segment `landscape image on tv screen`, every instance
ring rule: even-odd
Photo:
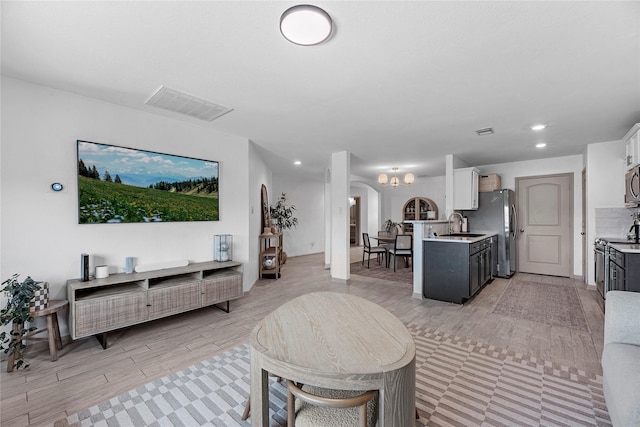
[[[184,221],[219,221],[219,164],[215,161],[204,160],[77,140],[78,166],[79,224],[102,223],[128,223]]]

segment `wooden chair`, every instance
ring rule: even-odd
[[[387,253],[387,248],[379,246],[372,247],[370,241],[368,233],[363,233],[363,245],[364,243],[363,252],[363,256],[362,263],[364,266],[365,254],[368,254],[367,264],[367,268],[371,267],[370,266],[370,258],[372,253],[376,254],[378,260],[378,264],[380,264],[380,256],[385,257]]]
[[[242,419],[243,421],[248,419],[250,415],[250,400],[251,402],[250,395],[245,405],[245,408],[241,417],[241,421]],[[276,379],[277,382],[281,382],[282,380],[282,378],[278,376]]]
[[[306,385],[299,385],[287,380],[287,401],[288,427],[323,426],[347,426],[374,427],[377,421],[378,405],[378,390],[364,391],[335,390]]]
[[[396,258],[399,256],[404,256],[408,267],[409,257],[412,261],[413,257],[413,244],[412,235],[408,234],[400,234],[396,236],[393,248],[389,248],[387,252],[387,267],[389,267],[390,259],[391,255],[393,255],[394,261],[393,265],[395,273],[396,269]],[[411,268],[413,272],[413,262],[411,262]]]

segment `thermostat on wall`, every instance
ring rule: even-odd
[[[51,186],[52,190],[58,192],[56,191],[61,191],[63,189],[63,185],[60,183],[56,183],[58,182],[51,184]]]

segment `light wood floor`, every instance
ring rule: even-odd
[[[0,380],[0,422],[2,426],[48,425],[80,410],[208,358],[247,340],[254,325],[268,313],[288,300],[312,291],[329,290],[355,294],[382,305],[407,324],[414,324],[474,339],[587,371],[601,373],[599,360],[601,355],[604,317],[595,301],[595,291],[586,289],[580,281],[539,275],[536,280],[573,284],[578,291],[591,333],[537,323],[493,314],[492,309],[510,282],[505,279],[496,279],[471,301],[462,306],[435,301],[411,299],[412,286],[353,275],[349,286],[331,282],[329,272],[323,268],[324,254],[315,254],[288,259],[281,279],[259,281],[250,294],[231,303],[231,314],[212,308],[206,308],[141,325],[109,334],[109,348],[104,351],[96,339],[84,339],[67,343],[55,363],[50,361],[47,346],[31,346],[26,355],[31,364],[29,371],[5,372],[6,362],[2,364]],[[361,259],[361,248],[354,247],[351,252],[352,261]]]

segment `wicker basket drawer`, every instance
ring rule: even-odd
[[[146,306],[147,296],[145,290],[140,290],[125,292],[97,298],[88,298],[77,302],[75,308],[76,313],[75,316],[76,336],[79,337],[93,335],[98,333],[123,327],[138,323],[148,318]]]
[[[200,307],[200,280],[193,280],[168,287],[163,287],[156,289],[150,289],[148,293],[149,315],[151,319],[165,316],[186,311]]]
[[[204,306],[241,297],[242,295],[242,274],[239,272],[227,272],[202,279],[202,305]]]

